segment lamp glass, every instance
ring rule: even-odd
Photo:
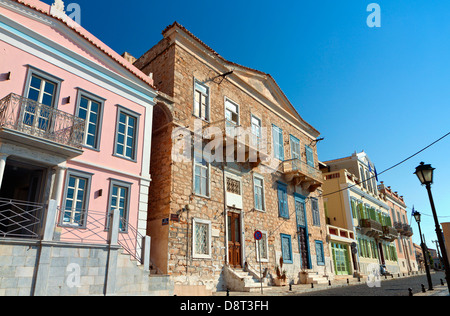
[[[416,166],[416,171],[415,173],[419,180],[423,185],[428,184],[432,184],[433,182],[433,173],[435,169],[429,164],[426,165],[422,162],[417,168]]]
[[[415,212],[414,215],[414,217],[417,223],[420,223],[421,219],[421,214],[419,212]]]

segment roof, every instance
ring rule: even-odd
[[[197,37],[187,29],[176,21],[165,28],[162,32],[163,37],[170,30],[175,27],[177,27],[183,31],[202,46],[207,50],[226,64],[230,66],[234,66],[266,77],[273,83],[294,112],[297,117],[302,123],[306,125],[313,131],[318,134],[321,133],[303,119],[299,114],[275,80],[270,74],[245,66],[227,60]]]
[[[35,0],[11,0],[46,15],[59,21],[64,24],[70,29],[76,33],[116,62],[142,81],[149,85],[152,88],[156,90],[155,86],[153,85],[153,81],[150,77],[146,75],[117,53],[85,29],[73,21],[69,17],[70,23],[67,20],[55,15],[51,13],[51,6],[46,4],[41,1]]]

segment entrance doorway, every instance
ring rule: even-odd
[[[228,250],[229,266],[236,268],[241,268],[241,217],[240,213],[232,212],[229,211],[227,221],[228,219]]]
[[[5,168],[2,186],[0,190],[0,198],[9,199],[33,203],[38,203],[42,202],[43,182],[45,172],[44,168],[10,160],[8,160]]]
[[[348,246],[343,244],[337,243],[332,243],[332,249],[333,259],[335,267],[335,274],[338,275],[349,275],[350,273],[349,254],[348,250]]]
[[[310,257],[309,242],[307,226],[307,222],[305,208],[305,200],[297,195],[295,198],[295,206],[297,225],[297,232],[298,238],[299,250],[301,257],[301,269],[311,269],[311,262]]]
[[[5,169],[2,184],[0,191],[0,237],[27,238],[36,238],[40,232],[44,208],[42,204],[44,189],[44,181],[46,173],[44,168],[8,159]]]

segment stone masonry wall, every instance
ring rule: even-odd
[[[173,295],[173,283],[165,276],[152,276],[130,259],[129,255],[122,254],[122,248],[114,247],[110,250],[104,245],[69,244],[63,243],[43,243],[25,240],[0,240],[0,296],[50,296],[125,295]],[[108,267],[108,253],[112,251],[110,262],[115,262]],[[110,284],[114,284],[113,288],[106,289],[107,278]]]
[[[332,274],[328,246],[326,242],[326,224],[320,188],[313,193],[306,192],[300,187],[288,186],[289,219],[279,218],[277,188],[277,181],[286,183],[282,174],[264,165],[253,168],[248,164],[229,164],[225,166],[219,163],[212,164],[210,178],[210,197],[202,197],[193,194],[193,162],[173,162],[170,156],[166,156],[159,164],[171,164],[171,185],[170,214],[181,214],[179,221],[169,221],[167,268],[176,284],[202,284],[214,290],[224,290],[226,286],[223,281],[223,266],[227,263],[226,234],[226,215],[224,187],[224,168],[241,175],[243,185],[243,208],[242,212],[244,257],[242,261],[259,270],[253,233],[256,229],[269,232],[269,263],[263,263],[263,269],[267,268],[273,277],[281,255],[281,233],[291,235],[294,263],[284,265],[290,279],[298,282],[300,270],[300,257],[298,244],[294,198],[294,192],[310,197],[318,197],[320,212],[320,226],[312,226],[311,200],[306,199],[306,210],[309,232],[310,253],[313,270],[323,274]],[[193,95],[194,79],[207,84],[210,90],[210,122],[223,121],[225,116],[224,102],[225,96],[240,105],[240,124],[244,127],[250,127],[251,113],[260,118],[263,126],[268,129],[268,152],[272,155],[271,140],[271,127],[273,123],[283,130],[285,158],[291,158],[289,139],[291,134],[300,140],[302,160],[306,162],[305,153],[305,145],[311,144],[313,139],[297,127],[277,115],[247,93],[227,79],[218,84],[210,79],[220,75],[201,59],[196,57],[181,46],[163,40],[134,64],[147,73],[153,72],[155,83],[161,90],[172,96],[175,102],[172,113],[175,125],[188,127],[192,130],[196,118],[193,114]],[[212,254],[210,259],[193,259],[192,254],[192,218],[211,220],[212,232],[211,242]],[[265,212],[254,210],[253,174],[258,174],[264,176]],[[314,240],[319,240],[323,242],[327,265],[317,267]],[[153,144],[161,151],[168,151],[166,147],[174,146],[175,140],[161,144]],[[173,90],[169,89],[169,84],[165,83],[160,86],[157,84],[164,82],[163,78],[173,78]],[[159,170],[158,162],[152,161],[152,170]],[[315,162],[317,167],[318,159],[316,150],[313,145]],[[158,196],[151,196],[152,202],[158,204]],[[154,183],[161,190],[165,190],[164,184]],[[188,211],[184,209],[187,204],[191,205]],[[150,216],[155,210],[149,209]],[[152,260],[157,260],[154,256],[152,251]]]

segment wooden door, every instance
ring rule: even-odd
[[[240,214],[233,212],[228,212],[228,245],[229,265],[233,267],[241,267],[241,233]]]

